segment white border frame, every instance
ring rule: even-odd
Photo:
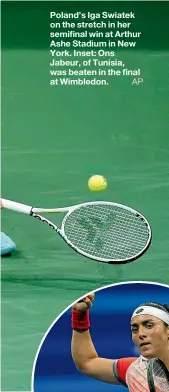
[[[42,339],[37,351],[34,361],[32,370],[31,385],[31,392],[34,392],[34,378],[35,368],[38,356],[44,341],[46,338],[48,334],[54,325],[66,311],[70,309],[76,302],[82,299],[92,292],[91,289],[90,292],[88,292],[74,301],[74,302],[61,312],[59,316],[55,319],[46,332],[43,338]],[[169,289],[169,285],[163,284],[158,283],[149,281],[130,281],[126,282],[121,282],[104,286],[97,289],[92,291],[95,293],[96,292],[110,287],[122,285],[133,284],[147,284],[152,285],[165,287]],[[4,392],[6,391],[1,391]]]

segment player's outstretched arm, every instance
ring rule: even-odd
[[[119,384],[113,373],[113,360],[99,357],[96,351],[90,335],[89,328],[89,318],[88,313],[94,299],[94,294],[91,294],[82,301],[74,305],[72,311],[72,328],[73,328],[71,349],[72,351],[72,356],[75,364],[78,369],[85,374],[91,377],[105,382],[115,384]]]

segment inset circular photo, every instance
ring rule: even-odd
[[[86,293],[62,313],[49,328],[44,337],[38,350],[34,363],[32,375],[32,392],[110,392],[122,392],[127,390],[131,392],[169,392],[169,286],[148,282],[125,282],[101,288],[92,293]]]

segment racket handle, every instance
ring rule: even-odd
[[[22,213],[29,215],[30,215],[30,213],[32,209],[32,207],[27,205],[26,205],[16,202],[5,199],[1,199],[2,203],[2,206],[7,209]]]

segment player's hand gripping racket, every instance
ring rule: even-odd
[[[147,378],[150,392],[169,392],[169,372],[161,360],[157,358],[153,358],[155,359],[151,359],[148,363],[147,372]]]
[[[84,256],[99,261],[107,263],[125,263],[133,261],[140,257],[148,248],[150,244],[152,235],[150,226],[145,217],[138,212],[124,205],[110,202],[99,201],[89,202],[69,207],[52,209],[36,208],[12,201],[4,199],[2,199],[3,206],[8,209],[27,214],[45,223],[59,234],[69,246]],[[46,213],[67,213],[64,217],[60,228],[40,214]]]

